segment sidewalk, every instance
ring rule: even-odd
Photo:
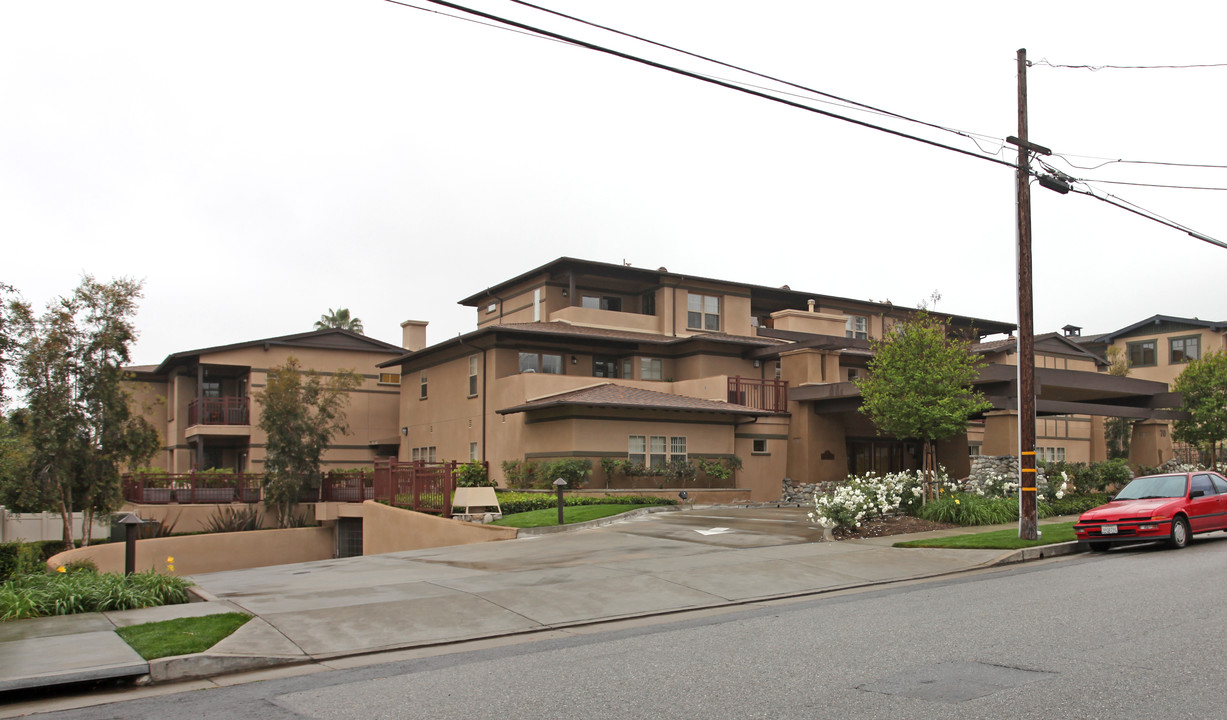
[[[754,547],[753,532],[685,528],[704,517],[691,510],[642,516],[606,526],[504,541],[199,575],[195,590],[206,602],[122,612],[46,618],[0,623],[0,691],[109,678],[149,676],[155,682],[207,677],[232,672],[593,624],[615,620],[713,608],[937,576],[1076,551],[1074,543],[1013,551],[892,548],[893,542],[993,529],[977,528],[838,542],[796,542],[790,537]],[[145,662],[112,631],[118,626],[238,610],[256,617],[206,653]],[[785,520],[748,517],[740,526],[763,527]],[[714,517],[734,521],[737,510],[722,508]]]

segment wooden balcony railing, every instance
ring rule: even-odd
[[[772,379],[761,379],[743,378],[739,376],[728,377],[728,402],[738,404],[757,409],[775,412],[787,412],[787,381]]]
[[[206,398],[190,401],[188,408],[188,426],[203,425],[250,425],[249,406],[249,397],[243,396],[228,396],[230,397]]]

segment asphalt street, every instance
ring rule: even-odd
[[[1142,546],[876,589],[584,628],[399,655],[358,658],[260,682],[126,700],[133,691],[115,696],[119,702],[38,717],[59,718],[439,718],[712,717],[971,718],[1211,718],[1227,716],[1227,689],[1222,681],[1221,659],[1227,636],[1221,608],[1227,569],[1227,538],[1214,534],[1181,551]]]

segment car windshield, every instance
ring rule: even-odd
[[[1116,496],[1115,500],[1129,500],[1153,498],[1167,498],[1182,497],[1186,494],[1187,475],[1175,475],[1152,476],[1137,478],[1131,482]]]

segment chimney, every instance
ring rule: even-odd
[[[407,320],[401,323],[402,331],[402,346],[407,350],[413,352],[423,349],[426,345],[426,328],[429,321]]]
[[[807,302],[808,308],[808,312],[814,312],[816,301],[813,299],[809,299]]]

